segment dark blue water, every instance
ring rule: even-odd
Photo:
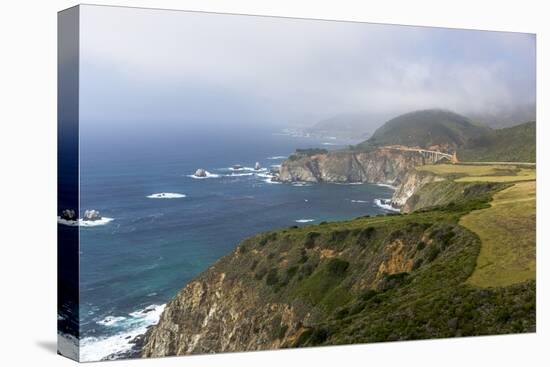
[[[233,172],[226,168],[236,164],[252,168],[257,160],[266,169],[282,160],[269,157],[286,156],[297,148],[312,147],[338,148],[342,145],[327,145],[322,143],[345,144],[350,142],[293,137],[258,131],[240,136],[227,131],[215,133],[174,134],[120,139],[112,137],[81,138],[81,209],[98,209],[102,216],[114,219],[105,225],[80,228],[80,279],[81,285],[80,304],[83,359],[97,359],[128,347],[128,338],[144,332],[145,327],[155,322],[164,304],[193,278],[222,256],[228,254],[242,239],[259,232],[296,225],[308,225],[297,221],[310,220],[309,224],[327,220],[337,220],[384,212],[373,203],[374,199],[391,197],[391,189],[374,185],[351,185],[321,184],[301,186],[269,183],[264,172],[243,171]],[[187,197],[170,199],[154,199],[147,196],[156,193],[180,193]],[[189,177],[199,167],[218,177],[196,179]]]

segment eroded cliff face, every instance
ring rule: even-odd
[[[141,356],[150,357],[220,352],[264,350],[280,348],[403,340],[532,331],[535,325],[534,298],[534,282],[511,287],[479,290],[462,285],[474,270],[479,249],[479,238],[456,222],[457,218],[452,211],[420,212],[403,215],[364,217],[349,221],[287,229],[259,234],[245,240],[230,254],[221,259],[187,285],[166,307],[158,323],[147,332]],[[464,189],[479,201],[492,187],[469,186]],[[499,316],[503,306],[512,311],[513,324]],[[411,185],[429,179],[412,175],[407,178]],[[473,304],[482,311],[461,316]],[[447,307],[433,307],[442,303]]]
[[[416,259],[424,255],[417,250],[416,244],[430,233],[430,225],[417,225],[399,224],[404,229],[394,231],[394,228],[375,228],[356,220],[353,224],[354,230],[339,230],[325,225],[320,232],[298,229],[262,234],[243,241],[234,252],[223,258],[186,286],[166,307],[157,325],[148,331],[142,351],[143,357],[149,357],[274,349],[299,346],[302,334],[320,322],[328,319],[338,305],[342,305],[370,289],[382,290],[387,288],[390,275],[411,271]]]
[[[414,204],[410,202],[410,198],[423,187],[428,184],[434,182],[442,181],[445,179],[428,172],[420,172],[414,169],[413,168],[400,177],[400,182],[392,197],[392,204],[394,207],[401,208],[401,212],[411,212],[415,208]]]
[[[175,355],[204,354],[218,352],[229,352],[261,350],[279,348],[286,343],[290,343],[300,331],[301,326],[308,317],[308,313],[298,313],[291,304],[275,302],[265,302],[257,288],[252,288],[233,274],[227,277],[225,272],[218,272],[215,266],[187,285],[166,307],[157,325],[147,333],[142,356],[153,357]],[[239,256],[238,251],[229,256]]]
[[[354,182],[399,184],[401,176],[414,167],[430,163],[422,154],[411,151],[401,151],[382,148],[367,152],[331,152],[324,154],[318,154],[310,156],[295,156],[284,161],[281,166],[278,180],[282,182],[294,182],[298,181],[311,182],[326,182],[345,183]]]

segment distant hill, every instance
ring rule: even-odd
[[[492,135],[492,130],[485,126],[474,123],[466,117],[447,110],[431,109],[411,112],[399,116],[388,121],[373,134],[371,138],[362,143],[357,147],[362,148],[385,145],[401,145],[435,149],[443,151],[454,151],[462,147],[482,145]]]
[[[324,137],[330,137],[356,139],[366,139],[371,136],[375,129],[379,126],[381,122],[385,121],[388,117],[387,115],[380,115],[368,113],[349,113],[347,114],[341,114],[320,121],[305,130],[305,132],[315,136]]]
[[[488,162],[495,161],[532,162],[536,161],[536,122],[529,122],[512,127],[493,130],[490,137],[482,144],[466,147],[458,152],[458,159],[465,161],[484,161]]]
[[[536,105],[533,103],[529,104],[503,106],[497,108],[490,112],[469,113],[464,114],[472,120],[489,126],[493,128],[497,129],[515,126],[530,121],[536,121]]]

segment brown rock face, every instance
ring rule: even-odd
[[[173,355],[181,355],[260,350],[280,348],[287,340],[294,338],[302,325],[292,306],[286,304],[262,302],[259,292],[249,288],[236,279],[227,279],[225,273],[208,272],[187,285],[166,307],[157,326],[148,333],[142,353],[143,357],[153,357]]]
[[[280,170],[279,181],[286,182],[304,181],[309,182],[325,182],[346,183],[355,182],[376,183],[399,184],[400,177],[412,168],[429,163],[427,159],[419,153],[412,151],[406,152],[382,148],[367,152],[332,152],[308,156],[298,157],[284,161]]]

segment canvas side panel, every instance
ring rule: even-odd
[[[75,360],[79,360],[79,230],[77,225],[79,209],[79,7],[74,7],[58,13],[58,190],[58,249],[57,254],[58,268],[57,272],[58,280],[58,291],[57,295],[58,307],[58,353]]]

